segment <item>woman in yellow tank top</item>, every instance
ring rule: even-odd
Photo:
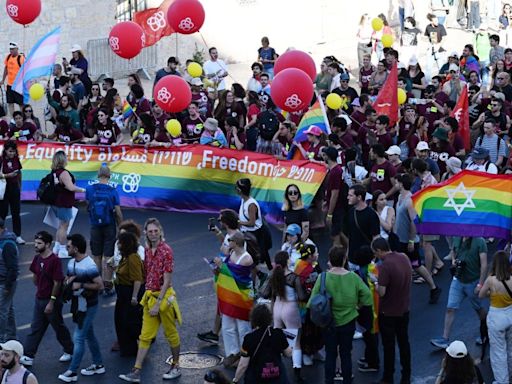
[[[482,298],[488,296],[490,297],[490,309],[487,317],[488,333],[489,331],[491,365],[493,370],[495,383],[509,383],[509,379],[512,372],[512,289],[511,266],[509,259],[509,254],[503,251],[498,251],[494,256],[490,274],[481,288],[479,295]]]

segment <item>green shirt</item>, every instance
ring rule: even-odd
[[[368,306],[372,305],[372,299],[370,291],[359,276],[352,272],[342,275],[327,272],[326,279],[326,289],[332,298],[332,312],[337,327],[348,323],[358,316],[357,308],[363,306]],[[308,308],[311,300],[320,290],[321,280],[320,275],[314,285],[310,299],[308,303]]]
[[[456,258],[464,262],[460,276],[457,278],[463,283],[471,283],[480,279],[480,253],[487,253],[487,246],[484,238],[480,237],[468,238],[464,241],[462,241],[462,237],[453,237],[453,247],[455,252]]]

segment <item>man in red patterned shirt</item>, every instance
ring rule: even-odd
[[[130,373],[118,375],[120,379],[130,382],[140,382],[142,364],[147,354],[152,341],[157,335],[160,325],[163,326],[165,336],[171,347],[172,355],[171,368],[163,375],[163,379],[173,379],[181,376],[179,365],[180,339],[176,326],[176,322],[181,323],[181,314],[176,300],[176,296],[171,283],[171,276],[174,266],[173,252],[170,246],[165,242],[163,229],[159,221],[155,218],[151,218],[146,221],[144,228],[146,236],[145,263],[146,280],[145,293],[140,303],[143,307],[143,322],[139,342],[138,352],[134,366]]]

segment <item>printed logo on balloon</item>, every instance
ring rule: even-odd
[[[113,36],[109,38],[109,43],[112,50],[117,51],[120,49],[119,46],[119,39],[117,37]]]
[[[163,11],[159,11],[147,19],[147,24],[152,31],[155,32],[165,28],[167,24],[167,22]]]
[[[10,4],[12,5],[8,5],[7,8],[8,15],[12,17],[18,17],[18,7],[14,5]]]
[[[172,28],[179,33],[184,34],[191,34],[200,30],[204,22],[205,16],[205,12],[201,3],[196,0],[175,0],[170,6],[167,12],[167,20]]]
[[[6,11],[8,16],[14,21],[19,24],[23,25],[27,25],[33,22],[39,15],[41,11],[41,0],[6,0]]]

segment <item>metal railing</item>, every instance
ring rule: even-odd
[[[157,65],[157,50],[156,45],[144,48],[138,56],[130,60],[124,59],[116,55],[111,49],[108,43],[108,38],[89,40],[87,43],[87,57],[89,65],[88,71],[91,79],[96,80],[106,77],[118,78],[133,73],[142,72],[150,80],[149,71],[155,69]]]

